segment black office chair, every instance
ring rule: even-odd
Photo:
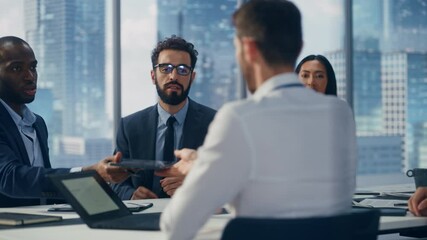
[[[376,240],[378,231],[380,212],[374,209],[354,209],[350,214],[327,217],[284,219],[274,219],[270,218],[266,219],[256,218],[236,218],[231,220],[226,226],[222,235],[222,240],[258,240],[262,239],[271,240],[311,240],[315,239],[328,240]]]

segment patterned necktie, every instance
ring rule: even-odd
[[[163,160],[167,162],[171,162],[174,161],[174,127],[173,125],[176,121],[175,117],[172,116],[171,115],[167,121],[167,128],[165,136],[165,140],[163,152]]]

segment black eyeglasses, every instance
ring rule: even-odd
[[[161,63],[163,64],[158,64],[153,67],[153,68],[157,68],[158,67],[160,72],[164,74],[169,74],[174,70],[172,69],[176,68],[178,74],[182,76],[186,76],[190,74],[192,70],[192,68],[191,67],[184,64],[175,65],[168,63]]]

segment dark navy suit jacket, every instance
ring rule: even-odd
[[[129,158],[153,160],[155,159],[158,116],[157,104],[150,107],[130,115],[122,119],[118,131],[116,141],[117,146],[116,151],[123,152],[123,158]],[[196,149],[202,145],[208,130],[209,125],[213,119],[216,111],[210,108],[195,102],[189,99],[189,105],[183,128],[182,147],[187,148]],[[138,172],[137,176],[130,177],[125,181],[119,184],[112,185],[113,190],[124,200],[130,199],[133,193],[139,186],[143,186],[148,189],[152,190],[154,171],[145,170]]]
[[[69,173],[69,169],[51,169],[51,165],[49,160],[48,145],[47,141],[48,133],[46,125],[44,121],[40,116],[36,115],[36,121],[33,125],[36,131],[44,161],[45,168],[41,167],[32,167],[23,141],[16,125],[6,108],[0,102],[0,207],[7,207],[40,204],[40,198],[58,197],[55,189],[53,185],[47,177],[48,174],[52,174]]]

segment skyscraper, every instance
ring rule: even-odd
[[[385,174],[398,173],[402,170],[403,148],[403,134],[399,134],[395,132],[388,132],[384,131],[384,111],[388,109],[384,105],[384,99],[388,97],[388,93],[383,91],[384,84],[382,84],[383,73],[380,67],[382,62],[382,55],[379,51],[371,50],[353,50],[354,58],[354,111],[357,129],[358,161],[358,175],[377,174]],[[333,66],[337,77],[338,95],[341,96],[345,93],[345,80],[344,53],[340,50],[325,54],[328,58]]]
[[[427,0],[385,0],[381,1],[359,0],[353,3],[354,37],[354,97],[355,104],[354,108],[358,134],[363,135],[371,133],[389,136],[399,136],[403,137],[402,148],[404,159],[404,166],[409,168],[427,166],[427,159],[425,153],[427,153],[427,126],[427,110],[427,96],[423,93],[427,92],[426,80],[427,76],[427,44],[424,40],[427,36]]]
[[[372,51],[379,51],[380,47],[380,42],[382,38],[383,33],[382,28],[383,30],[383,1],[381,0],[371,1],[373,0],[359,0],[353,2],[353,30],[354,48],[355,50]]]
[[[427,71],[427,52],[410,53],[403,51],[399,52],[394,52],[384,53],[382,57],[383,94],[384,116],[384,132],[387,134],[395,134],[404,136],[405,141],[404,146],[405,165],[407,168],[422,167],[427,167],[427,109],[427,95],[426,97],[427,87],[426,77]]]
[[[405,51],[409,52],[418,51],[423,52],[427,51],[427,45],[424,40],[427,39],[427,0],[383,0],[383,22],[384,20],[383,29],[382,50],[387,52],[398,51]]]
[[[387,174],[400,173],[402,168],[402,137],[397,135],[392,136],[382,135],[376,136],[357,136],[358,154],[358,165],[357,172],[359,175],[374,174]]]
[[[353,51],[354,58],[353,63],[353,82],[354,112],[357,125],[357,132],[361,135],[371,135],[380,134],[382,130],[382,115],[381,69],[381,55],[379,51],[360,50]]]
[[[49,87],[53,96],[52,111],[52,125],[48,126],[50,130],[51,142],[61,142],[60,139],[68,137],[98,138],[109,137],[107,128],[108,122],[106,117],[105,100],[105,0],[99,0],[87,1],[83,0],[25,0],[25,26],[26,38],[34,50],[39,62],[38,68],[40,84]],[[53,146],[53,155],[61,155],[60,148]],[[35,100],[34,105],[40,104]]]
[[[183,37],[194,44],[199,53],[197,67],[196,65],[197,76],[195,81],[191,87],[190,97],[199,102],[214,108],[218,108],[227,102],[237,98],[237,89],[239,85],[238,71],[233,52],[234,48],[232,43],[234,34],[234,30],[231,24],[231,16],[235,9],[237,4],[237,0],[212,1],[200,0],[182,0],[178,1],[164,0],[158,0],[158,41],[173,34]]]

